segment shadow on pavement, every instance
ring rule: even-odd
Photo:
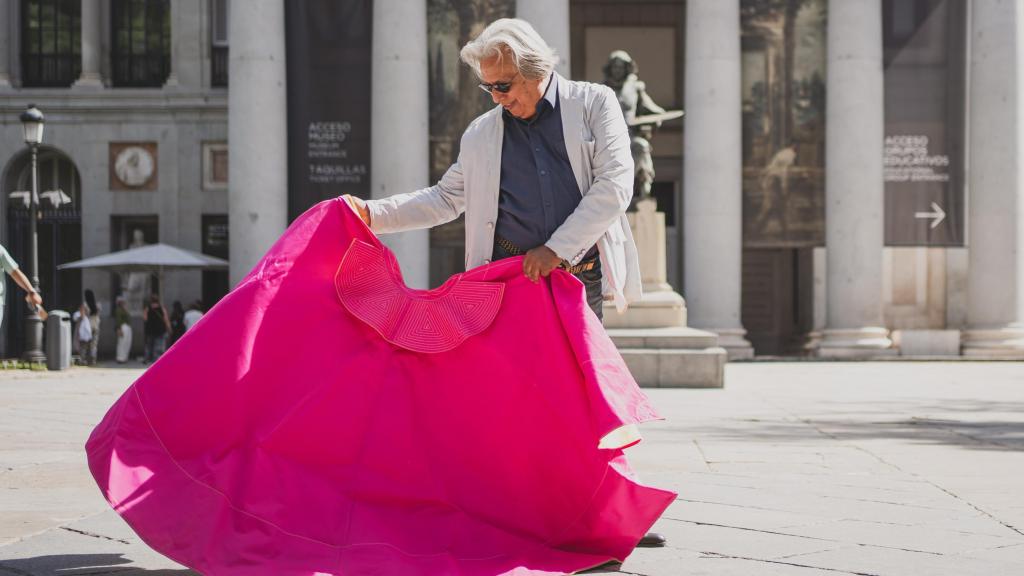
[[[51,555],[20,559],[0,560],[0,574],[10,574],[22,576],[49,576],[53,575],[72,576],[98,575],[139,576],[199,576],[198,573],[185,569],[165,569],[151,570],[130,566],[134,562],[120,554],[64,554],[60,555]]]
[[[576,573],[578,574],[619,574],[622,566],[620,562],[609,562],[609,563],[593,568]]]
[[[148,368],[152,363],[146,363],[136,360],[130,360],[123,363],[119,363],[113,360],[101,360],[94,366],[91,368],[112,369],[134,369],[136,370]]]
[[[1017,452],[1024,451],[1024,422],[1004,420],[973,422],[941,418],[910,417],[891,421],[876,420],[869,422],[846,421],[839,419],[811,418],[801,422],[783,422],[758,419],[756,431],[748,427],[714,426],[669,427],[666,431],[677,432],[682,430],[689,434],[708,440],[784,443],[791,442],[803,444],[818,439],[826,442],[834,440],[852,441],[899,440],[912,444],[953,446],[967,450],[1002,451]],[[653,440],[657,439],[657,433],[652,431],[647,434]]]

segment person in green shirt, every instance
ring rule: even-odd
[[[19,286],[27,292],[26,301],[30,304],[39,307],[42,305],[42,297],[35,289],[27,277],[20,271],[19,266],[4,247],[0,244],[0,267],[2,267],[5,274],[0,274],[0,327],[3,320],[6,290],[6,274],[11,276]]]

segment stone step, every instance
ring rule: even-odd
[[[727,351],[719,346],[700,349],[619,349],[634,379],[643,387],[672,388],[724,388],[724,370],[727,359]]]
[[[669,327],[667,328],[610,328],[606,331],[619,349],[662,349],[685,350],[699,350],[718,346],[718,336],[714,333],[687,327]]]

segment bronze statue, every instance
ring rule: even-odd
[[[646,91],[646,84],[638,78],[636,63],[626,51],[616,50],[611,53],[607,62],[603,69],[605,77],[604,83],[615,91],[627,123],[630,127],[631,149],[635,167],[635,179],[637,183],[641,200],[650,198],[651,188],[655,175],[650,141],[655,127],[659,127],[663,121],[681,117],[683,111],[668,111],[656,104]]]

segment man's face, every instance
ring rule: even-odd
[[[496,56],[480,62],[481,78],[482,82],[489,84],[504,83],[512,84],[508,93],[502,93],[497,90],[491,90],[491,96],[494,103],[500,104],[513,116],[523,119],[528,119],[535,114],[537,104],[543,95],[541,91],[545,79],[535,80],[528,80],[521,75],[516,68],[513,60],[509,55],[502,58]]]

